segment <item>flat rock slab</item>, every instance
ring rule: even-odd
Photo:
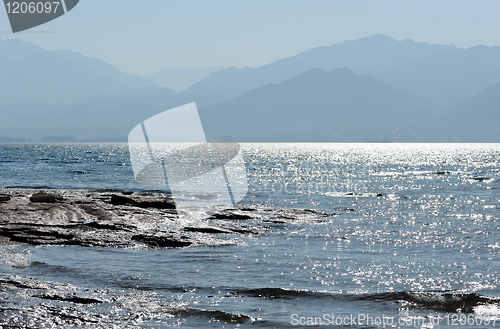
[[[179,220],[172,201],[165,195],[153,194],[149,196],[127,196],[83,190],[58,190],[52,193],[18,189],[11,191],[12,198],[7,202],[0,202],[0,240],[1,244],[12,243],[26,243],[36,245],[68,245],[96,247],[149,248],[173,248],[204,245],[215,246],[238,243],[238,237],[251,234],[259,234],[265,231],[260,221],[254,223],[217,220]]]

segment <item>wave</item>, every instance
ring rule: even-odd
[[[255,321],[255,319],[250,316],[242,314],[235,314],[218,310],[208,310],[192,308],[184,308],[186,309],[171,310],[167,312],[173,315],[178,317],[191,318],[191,317],[198,318],[202,318],[207,320],[211,322],[216,321],[227,323],[241,324]]]
[[[500,307],[500,298],[489,297],[475,293],[447,293],[425,292],[403,292],[402,295],[409,308],[426,309],[447,312],[453,312],[472,313],[476,311],[479,306],[490,306],[496,308]]]
[[[9,266],[15,268],[28,268],[31,263],[31,250],[26,248],[23,246],[18,247],[19,246],[13,246],[0,246],[0,263],[4,263]]]
[[[454,312],[471,313],[476,312],[479,308],[484,309],[485,307],[491,309],[500,310],[500,298],[494,297],[490,297],[474,293],[434,292],[411,292],[407,291],[367,294],[346,294],[316,291],[285,289],[286,288],[259,288],[257,289],[250,289],[231,292],[230,294],[272,299],[296,299],[296,298],[344,302],[367,301],[378,303],[383,303],[390,302],[402,304],[403,308],[412,309],[432,310],[446,312]]]
[[[53,187],[48,186],[32,185],[20,185],[16,186],[6,186],[3,188],[10,189],[24,189],[49,190],[56,189]]]

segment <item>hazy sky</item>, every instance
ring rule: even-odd
[[[69,49],[77,51],[87,56],[101,58],[126,72],[144,75],[149,75],[162,68],[182,68],[212,66],[259,66],[317,46],[323,46],[380,33],[388,35],[398,40],[409,38],[414,40],[468,47],[480,44],[492,46],[500,44],[500,1],[496,0],[423,0],[416,1],[386,0],[360,1],[306,0],[80,0],[78,6],[65,15],[53,21],[24,32],[12,34],[5,10],[0,9],[0,39],[18,38],[48,49]]]

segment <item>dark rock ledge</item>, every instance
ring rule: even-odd
[[[248,212],[239,210],[232,215],[230,210],[226,215],[212,216],[212,220],[206,220],[189,222],[179,221],[172,200],[156,192],[148,196],[140,195],[122,195],[115,193],[80,190],[75,191],[59,190],[52,191],[20,190],[9,189],[8,191],[0,191],[0,195],[9,196],[0,203],[0,243],[26,243],[36,245],[64,245],[135,248],[171,248],[207,245],[215,246],[236,243],[238,236],[260,234],[265,228],[248,219],[255,218]]]
[[[154,292],[138,289],[132,292],[127,290],[104,288],[80,287],[72,284],[40,280],[35,278],[0,274],[0,328],[139,328],[144,324],[161,321],[165,325],[171,319],[173,324],[180,320],[192,318],[203,318],[210,322],[215,321],[222,325],[227,324],[232,326],[253,321],[249,315],[229,313],[218,310],[208,310],[179,306],[177,302],[161,301]],[[147,305],[147,307],[135,307],[135,305]]]

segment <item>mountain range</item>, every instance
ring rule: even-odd
[[[163,69],[158,71],[149,78],[162,86],[167,87],[177,92],[181,92],[184,91],[194,84],[200,81],[205,78],[212,73],[224,69],[224,67],[205,67],[201,68],[193,68],[185,69],[181,68],[173,69]]]
[[[47,135],[73,135],[79,140],[126,140],[128,133],[138,122],[173,107],[191,102],[197,103],[206,135],[210,139],[230,139],[243,142],[357,142],[375,141],[414,142],[499,142],[500,138],[496,128],[500,120],[500,47],[479,46],[463,49],[452,46],[413,42],[409,40],[398,41],[383,34],[314,49],[256,68],[216,68],[161,70],[149,78],[124,73],[110,64],[69,50],[48,51],[17,39],[0,41],[0,135],[36,141]]]
[[[371,76],[360,76],[345,68],[340,68],[330,72],[316,68],[278,84],[269,84],[252,90],[235,99],[201,109],[200,114],[207,136],[211,139],[227,139],[239,141],[264,142],[283,142],[287,141],[302,142],[335,141],[351,141],[362,142],[370,139],[378,132],[388,134],[396,130],[402,125],[418,122],[430,114],[414,104],[408,94],[394,88],[382,81]],[[359,133],[359,127],[363,127],[363,133]]]
[[[79,53],[67,50],[60,50],[48,51],[34,45],[16,39],[0,41],[0,104],[34,101],[50,104],[65,103],[84,100],[90,97],[120,93],[132,91],[150,86],[159,86],[156,82],[146,78],[124,73],[114,66],[99,59],[85,57]]]

